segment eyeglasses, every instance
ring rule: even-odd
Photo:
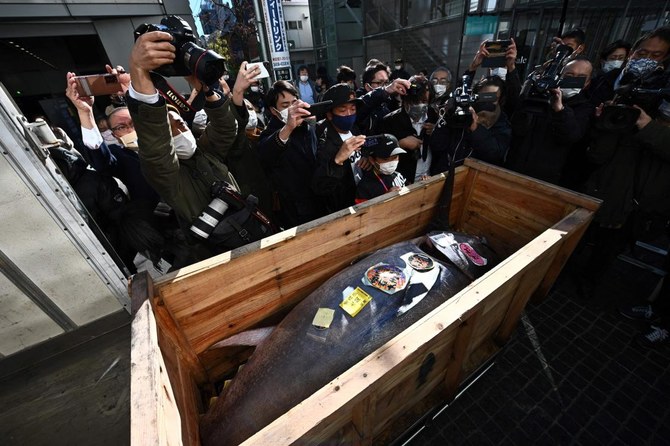
[[[389,81],[373,81],[369,82],[369,84],[374,87],[378,87],[381,86],[385,87],[389,85],[390,84]]]
[[[445,78],[433,78],[431,82],[434,84],[432,85],[449,85],[449,81]]]
[[[134,125],[132,121],[127,123],[123,123],[111,128],[112,132],[122,132],[134,129]]]

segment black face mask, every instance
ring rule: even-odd
[[[496,110],[496,104],[492,102],[476,102],[473,104],[473,108],[475,111],[475,113],[480,113],[478,112],[485,111],[492,112]]]

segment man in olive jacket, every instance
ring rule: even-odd
[[[172,38],[169,33],[157,31],[141,35],[137,40],[130,56],[131,85],[128,94],[128,106],[138,135],[139,155],[143,173],[149,183],[175,211],[182,224],[189,225],[212,200],[210,189],[214,181],[225,181],[237,186],[225,163],[237,133],[236,120],[243,124],[248,118],[248,113],[243,105],[242,95],[258,73],[258,67],[246,71],[246,63],[242,64],[231,100],[222,93],[203,87],[206,91],[205,109],[210,121],[197,142],[183,120],[175,111],[169,111],[164,100],[158,93],[149,75],[150,71],[174,61],[175,49],[171,42]],[[198,80],[189,79],[198,85]]]

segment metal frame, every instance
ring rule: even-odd
[[[127,278],[113,261],[112,255],[99,241],[71,201],[78,200],[76,194],[65,180],[59,175],[53,162],[47,158],[43,163],[40,159],[41,149],[30,145],[35,141],[26,135],[27,130],[23,125],[26,121],[4,86],[0,83],[0,146],[2,154],[54,220],[58,223],[65,234],[90,265],[93,271],[99,276],[126,311],[130,312],[130,299],[127,292]]]

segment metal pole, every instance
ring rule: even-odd
[[[563,35],[563,30],[566,18],[568,5],[569,0],[564,0],[558,29],[557,36],[557,37],[561,37],[562,33]]]
[[[269,54],[267,46],[267,42],[266,37],[262,12],[261,11],[258,2],[263,0],[253,0],[255,19],[257,30],[258,39],[261,47],[261,55],[263,61],[269,61]]]
[[[622,39],[625,39],[625,37],[628,31],[629,26],[629,22],[627,19],[627,17],[631,1],[632,0],[628,0],[624,12],[622,16],[623,21],[627,22],[625,27],[620,27],[620,30],[622,30],[622,32],[620,32],[618,37]]]
[[[469,0],[464,0],[463,10],[462,29],[459,45],[457,68],[455,75],[460,79],[461,77],[460,69],[462,54],[463,43],[465,35],[466,21],[467,17],[467,13],[469,9]]]

